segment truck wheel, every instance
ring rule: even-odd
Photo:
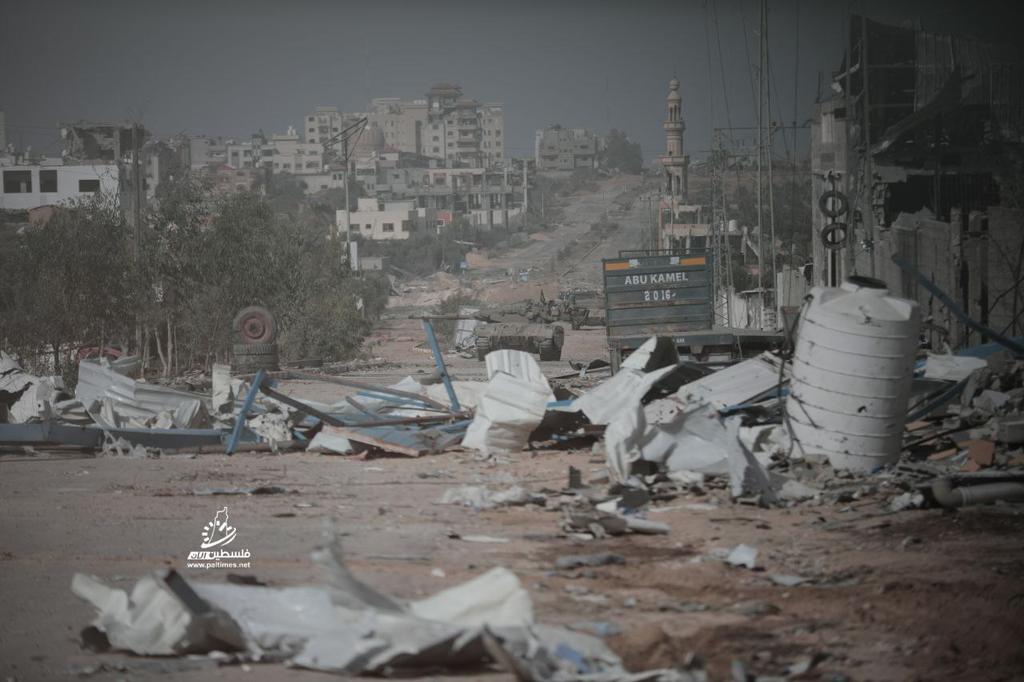
[[[246,355],[236,356],[232,363],[232,372],[238,374],[249,374],[254,373],[262,369],[271,371],[275,371],[279,369],[279,357],[276,352],[272,354]]]
[[[545,339],[539,342],[538,351],[539,357],[541,361],[557,361],[561,359],[561,347],[555,344],[553,340]]]
[[[261,306],[250,306],[240,311],[235,317],[232,324],[232,328],[237,334],[239,343],[250,344],[269,344],[274,342],[276,338],[276,325],[273,317],[267,309]]]
[[[486,337],[478,337],[475,342],[476,346],[476,355],[478,360],[484,361],[487,355],[490,351],[490,339]]]

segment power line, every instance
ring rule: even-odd
[[[753,73],[753,65],[750,54],[749,47],[749,34],[745,19],[745,13],[743,9],[743,3],[738,3],[738,7],[740,15],[744,39],[743,42],[748,67],[747,71],[751,90],[751,102],[755,107],[759,107],[759,95],[755,94],[756,91]]]
[[[724,67],[724,62],[722,50],[717,10],[717,6],[714,0],[710,0],[712,8],[712,16],[714,23],[718,56],[724,103],[726,112],[727,124],[732,129],[732,124],[727,85]]]
[[[710,32],[707,0],[704,5],[704,19],[705,29],[704,33],[707,56],[708,84],[709,120],[713,126],[715,117],[714,114],[714,81],[712,73],[712,59],[710,39]]]

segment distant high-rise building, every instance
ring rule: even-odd
[[[367,117],[367,126],[350,152],[353,159],[368,157],[372,152],[395,151],[436,159],[449,167],[490,167],[501,164],[505,155],[503,105],[493,103],[485,104],[463,97],[461,86],[441,82],[433,86],[422,99],[405,100],[395,97],[373,98],[370,111],[365,113],[342,113],[335,107],[319,107],[305,118],[303,135],[306,142],[324,143],[361,117]]]
[[[302,138],[308,143],[316,143],[321,144],[340,132],[344,127],[345,115],[339,111],[337,107],[321,106],[305,117]]]

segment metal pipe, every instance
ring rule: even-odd
[[[963,486],[953,487],[952,480],[948,478],[940,478],[932,483],[932,493],[935,499],[941,506],[949,508],[990,503],[1000,500],[1008,502],[1024,501],[1024,482],[1010,481],[1004,481],[972,486]]]

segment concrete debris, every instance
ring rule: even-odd
[[[1002,443],[1011,444],[1019,444],[1024,443],[1024,415],[1014,415],[1000,418],[996,420],[996,440]]]
[[[141,444],[133,444],[124,438],[119,436],[115,436],[104,430],[103,435],[102,455],[106,456],[127,457],[139,458],[158,457],[160,452],[157,450],[151,453],[147,447]]]
[[[785,587],[793,587],[810,582],[809,579],[798,576],[779,574],[773,574],[768,577],[774,584]]]
[[[903,511],[909,509],[914,509],[922,507],[925,501],[923,494],[915,492],[906,492],[894,497],[889,504],[889,510],[893,512]]]
[[[454,533],[449,535],[450,538],[457,539],[468,542],[488,544],[501,544],[508,543],[510,539],[492,536],[482,535],[461,535]]]
[[[973,406],[988,413],[997,413],[1010,401],[1010,397],[1007,393],[991,390],[985,390],[973,399]]]
[[[246,427],[265,441],[273,445],[290,442],[293,438],[288,415],[280,412],[267,412],[250,418],[246,422]]]
[[[289,493],[287,489],[281,486],[271,485],[261,485],[245,488],[207,488],[194,490],[193,494],[198,496],[215,495],[267,495],[284,494]]]
[[[612,565],[622,565],[626,564],[626,559],[621,555],[610,553],[599,553],[601,554],[578,555],[569,555],[558,557],[555,563],[556,567],[560,569],[569,569],[583,567],[594,567]]]
[[[743,567],[750,569],[755,569],[758,550],[754,547],[745,544],[741,544],[733,548],[726,558],[726,562],[732,566]]]
[[[455,504],[478,510],[483,510],[506,506],[545,505],[546,499],[544,495],[530,493],[520,486],[516,485],[503,490],[492,491],[485,486],[465,486],[447,489],[438,502],[444,504]]]

